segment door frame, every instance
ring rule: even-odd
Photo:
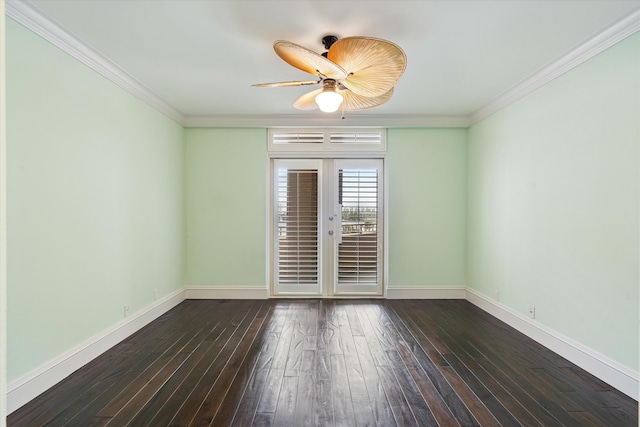
[[[303,153],[297,152],[292,153],[280,152],[274,153],[270,152],[268,159],[267,177],[265,181],[267,186],[266,215],[268,223],[266,240],[267,248],[266,279],[270,298],[341,298],[345,299],[356,298],[386,298],[388,283],[388,215],[389,211],[388,196],[388,164],[386,160],[386,153],[380,152],[356,152],[352,153],[344,152]],[[275,260],[277,256],[275,252],[275,239],[274,179],[276,160],[296,160],[294,159],[321,160],[328,159],[332,160],[349,159],[374,159],[382,161],[382,201],[381,205],[382,215],[382,260],[381,264],[382,274],[381,295],[365,294],[361,295],[355,294],[340,294],[335,292],[335,283],[332,279],[332,286],[320,286],[321,292],[313,295],[307,294],[279,294],[275,292]],[[335,248],[320,242],[321,258],[334,255]],[[318,225],[321,231],[321,241],[325,236],[325,219],[323,218]],[[327,273],[327,268],[322,264],[319,272],[322,278]],[[320,205],[325,204],[325,196],[321,193]],[[320,180],[325,172],[323,167],[319,174]],[[324,183],[320,182],[319,189]]]

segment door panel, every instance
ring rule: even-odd
[[[276,222],[276,243],[275,284],[274,289],[275,293],[287,293],[319,295],[321,290],[319,215],[319,206],[320,162],[305,160],[278,161],[275,164],[274,206]]]
[[[341,235],[337,242],[335,294],[364,294],[382,295],[382,226],[381,216],[382,188],[381,182],[382,160],[336,160],[337,200],[341,219]]]

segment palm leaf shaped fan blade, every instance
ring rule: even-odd
[[[274,49],[279,56],[286,62],[295,67],[303,71],[325,78],[340,80],[346,78],[347,74],[344,69],[332,61],[317,53],[296,44],[282,40],[274,42]]]
[[[323,78],[329,78],[338,80],[346,78],[346,72],[341,67],[319,54],[296,44],[286,41],[279,40],[274,43],[274,50],[283,60],[296,68],[314,75],[318,76],[320,80],[309,80],[256,84],[252,86],[257,87],[279,87],[298,86],[316,84],[321,82]]]
[[[322,80],[298,80],[294,81],[281,82],[265,83],[251,85],[254,87],[289,87],[309,85],[317,84]]]
[[[401,48],[391,42],[385,40],[367,37],[348,37],[336,41],[328,51],[328,59],[338,64],[349,73],[345,80],[341,81],[344,86],[359,95],[370,97],[381,96],[392,88],[405,71],[406,65],[406,56]]]

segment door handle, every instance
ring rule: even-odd
[[[337,207],[339,214],[334,214],[334,215],[337,219],[336,228],[339,234],[337,244],[342,244],[342,233],[343,235],[342,226],[342,204],[338,204]]]

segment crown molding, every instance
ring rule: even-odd
[[[6,4],[6,15],[13,19],[111,81],[150,106],[171,119],[182,125],[184,118],[183,114],[153,92],[143,84],[96,50],[59,25],[53,22],[33,6],[25,2],[8,0]]]
[[[343,120],[338,112],[334,115],[319,113],[315,115],[307,113],[284,115],[229,115],[207,116],[186,116],[183,123],[184,127],[345,127],[384,127],[388,128],[401,127],[469,127],[470,121],[467,116],[441,116],[419,115],[365,115],[351,114],[347,112]]]
[[[470,115],[470,125],[477,123],[511,104],[590,59],[640,30],[640,7],[636,10],[584,43],[562,55],[557,59],[539,69],[531,75],[518,83]]]

